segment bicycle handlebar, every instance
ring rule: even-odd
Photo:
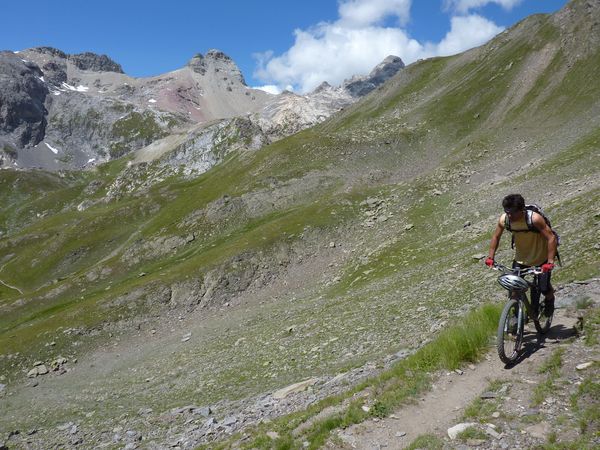
[[[540,266],[533,266],[521,269],[517,268],[511,268],[499,263],[494,262],[492,269],[500,271],[506,273],[514,273],[518,272],[521,276],[531,274],[535,275],[542,274],[542,270]]]

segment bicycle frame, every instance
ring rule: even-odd
[[[523,339],[525,325],[527,317],[531,318],[534,326],[539,336],[544,335],[551,327],[554,309],[552,304],[547,304],[545,296],[541,302],[540,280],[538,276],[543,273],[541,267],[511,268],[495,262],[491,268],[503,272],[498,278],[499,284],[509,291],[509,299],[505,304],[500,317],[497,332],[496,346],[500,360],[508,365],[514,363],[518,360]],[[531,302],[525,292],[531,288]],[[526,276],[534,276],[533,280],[528,280]]]
[[[493,268],[500,271],[505,275],[514,275],[524,280],[528,284],[531,291],[532,302],[531,304],[525,290],[511,289],[507,289],[509,292],[509,297],[524,302],[528,314],[532,314],[533,300],[537,297],[539,301],[540,292],[537,283],[537,277],[532,281],[528,280],[526,277],[530,275],[536,276],[542,273],[541,269],[539,267],[517,268],[510,268],[499,263],[495,263]]]
[[[505,305],[501,315],[497,333],[497,348],[500,359],[507,364],[513,363],[518,357],[522,341],[527,316],[533,319],[534,324],[539,333],[544,333],[551,322],[551,318],[545,321],[543,327],[540,326],[540,306],[539,302],[540,296],[537,277],[532,280],[525,278],[532,275],[536,276],[542,273],[539,267],[517,268],[511,268],[495,263],[493,268],[502,272],[498,279],[499,284],[508,291],[509,300]],[[526,292],[531,288],[531,303]],[[517,320],[511,324],[512,317]]]

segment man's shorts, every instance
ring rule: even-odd
[[[549,293],[553,293],[553,288],[551,284],[551,272],[546,272],[536,276],[538,288],[541,293],[545,296]],[[530,267],[530,266],[520,264],[513,260],[512,268],[518,268],[522,269]]]

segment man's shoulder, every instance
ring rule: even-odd
[[[531,222],[536,228],[541,229],[545,227],[546,223],[545,219],[540,213],[533,211],[531,213]]]
[[[541,222],[545,223],[545,220],[543,216],[539,213],[535,211],[531,211],[531,219],[534,223],[536,222],[540,223]]]
[[[502,213],[499,218],[498,221],[499,225],[500,224],[503,228],[506,222],[506,213]]]

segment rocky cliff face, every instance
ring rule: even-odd
[[[210,49],[205,57],[201,54],[197,54],[189,61],[188,65],[195,73],[199,73],[201,75],[206,75],[207,72],[211,73],[220,74],[219,76],[226,81],[230,79],[230,84],[238,83],[246,86],[246,83],[240,70],[233,60],[223,52],[215,49]]]
[[[156,142],[149,153],[163,155],[166,151],[183,152],[168,157],[180,165],[188,163],[191,171],[206,170],[230,152],[223,148],[223,142],[211,141],[198,146],[196,125],[217,120],[228,130],[238,130],[227,139],[232,149],[251,149],[317,124],[373,90],[404,67],[400,58],[389,56],[366,77],[354,77],[342,86],[334,87],[326,83],[307,95],[298,95],[288,92],[275,96],[248,87],[240,70],[231,58],[219,50],[209,50],[205,55],[197,54],[181,69],[157,77],[135,79],[124,74],[120,65],[106,56],[87,52],[71,55],[51,47],[36,47],[18,53],[4,52],[0,62],[0,72],[6,81],[1,88],[2,109],[0,139],[5,148],[0,160],[0,166],[39,167],[51,170],[88,167],[135,151]],[[190,137],[187,145],[177,138],[178,146],[161,140],[170,134],[184,132]],[[189,148],[201,148],[202,158],[211,163],[198,164],[198,156]],[[248,130],[254,130],[252,136],[248,136]],[[233,120],[246,117],[243,121]]]
[[[47,123],[47,111],[44,105],[48,93],[48,89],[43,78],[43,73],[36,64],[28,62],[11,52],[0,52],[0,150],[4,150],[5,154],[14,158],[16,149],[35,145],[43,139]]]
[[[81,54],[70,55],[69,59],[78,69],[99,72],[109,72],[124,73],[120,65],[115,62],[105,55],[99,55],[89,52],[79,53]]]
[[[598,206],[600,202],[600,117],[600,48],[572,64],[572,59],[588,46],[588,37],[554,25],[554,19],[539,15],[502,34],[486,45],[455,56],[419,61],[322,125],[254,152],[247,150],[192,181],[157,172],[162,142],[165,161],[186,166],[196,157],[199,170],[219,159],[217,148],[230,149],[258,132],[245,119],[195,124],[153,142],[131,157],[148,153],[148,162],[111,165],[89,173],[0,170],[0,385],[0,430],[15,430],[0,436],[0,448],[198,447],[275,445],[287,441],[293,449],[324,442],[312,433],[333,417],[335,424],[347,411],[328,407],[334,415],[325,417],[315,405],[323,395],[346,392],[335,401],[351,414],[362,405],[376,413],[392,411],[378,384],[353,397],[353,387],[368,377],[377,383],[377,374],[424,346],[454,323],[470,323],[461,318],[481,305],[505,297],[481,262],[504,193],[518,191],[547,207],[564,239],[560,249],[569,259],[556,275],[581,285],[598,276]],[[89,92],[52,88],[51,99],[109,97],[117,104],[128,102],[138,114],[159,108],[148,103],[164,84],[189,83],[188,101],[205,80],[188,68],[133,85],[124,74],[72,72],[67,62],[70,87],[89,86]],[[570,427],[581,420],[565,391],[533,412],[535,421],[560,413],[563,447],[595,448],[597,423],[586,436]],[[517,409],[495,421],[504,440],[488,440],[478,448],[545,445],[548,433],[534,441]],[[294,433],[289,426],[299,415],[264,427],[265,420],[312,404]],[[567,357],[558,382],[587,376],[572,366],[588,360]],[[280,399],[272,394],[313,376],[311,389]],[[562,289],[557,296],[581,307],[590,306],[586,293]],[[597,17],[579,16],[580,29],[589,31]],[[498,258],[510,262],[511,248],[505,240]],[[315,93],[336,95],[339,88],[323,85]],[[287,93],[281,97],[305,105],[304,97]],[[387,379],[386,386],[405,388],[404,380]],[[532,386],[519,382],[513,387],[518,395]],[[264,431],[282,432],[282,440],[270,439]],[[553,331],[566,338],[565,328],[556,323]],[[213,441],[230,436],[235,440],[221,444]],[[193,108],[186,99],[173,104]],[[587,369],[597,379],[598,366]]]
[[[375,89],[397,73],[397,72],[405,67],[402,59],[396,56],[390,55],[379,64],[366,76],[360,76],[354,77],[343,83],[342,88],[346,91],[353,97],[361,97],[366,95]]]
[[[124,73],[121,66],[106,55],[101,55],[90,52],[85,52],[77,54],[68,54],[58,49],[51,47],[35,47],[30,49],[24,50],[21,54],[42,67],[46,64],[51,62],[60,65],[66,69],[67,63],[83,71],[106,72]]]

